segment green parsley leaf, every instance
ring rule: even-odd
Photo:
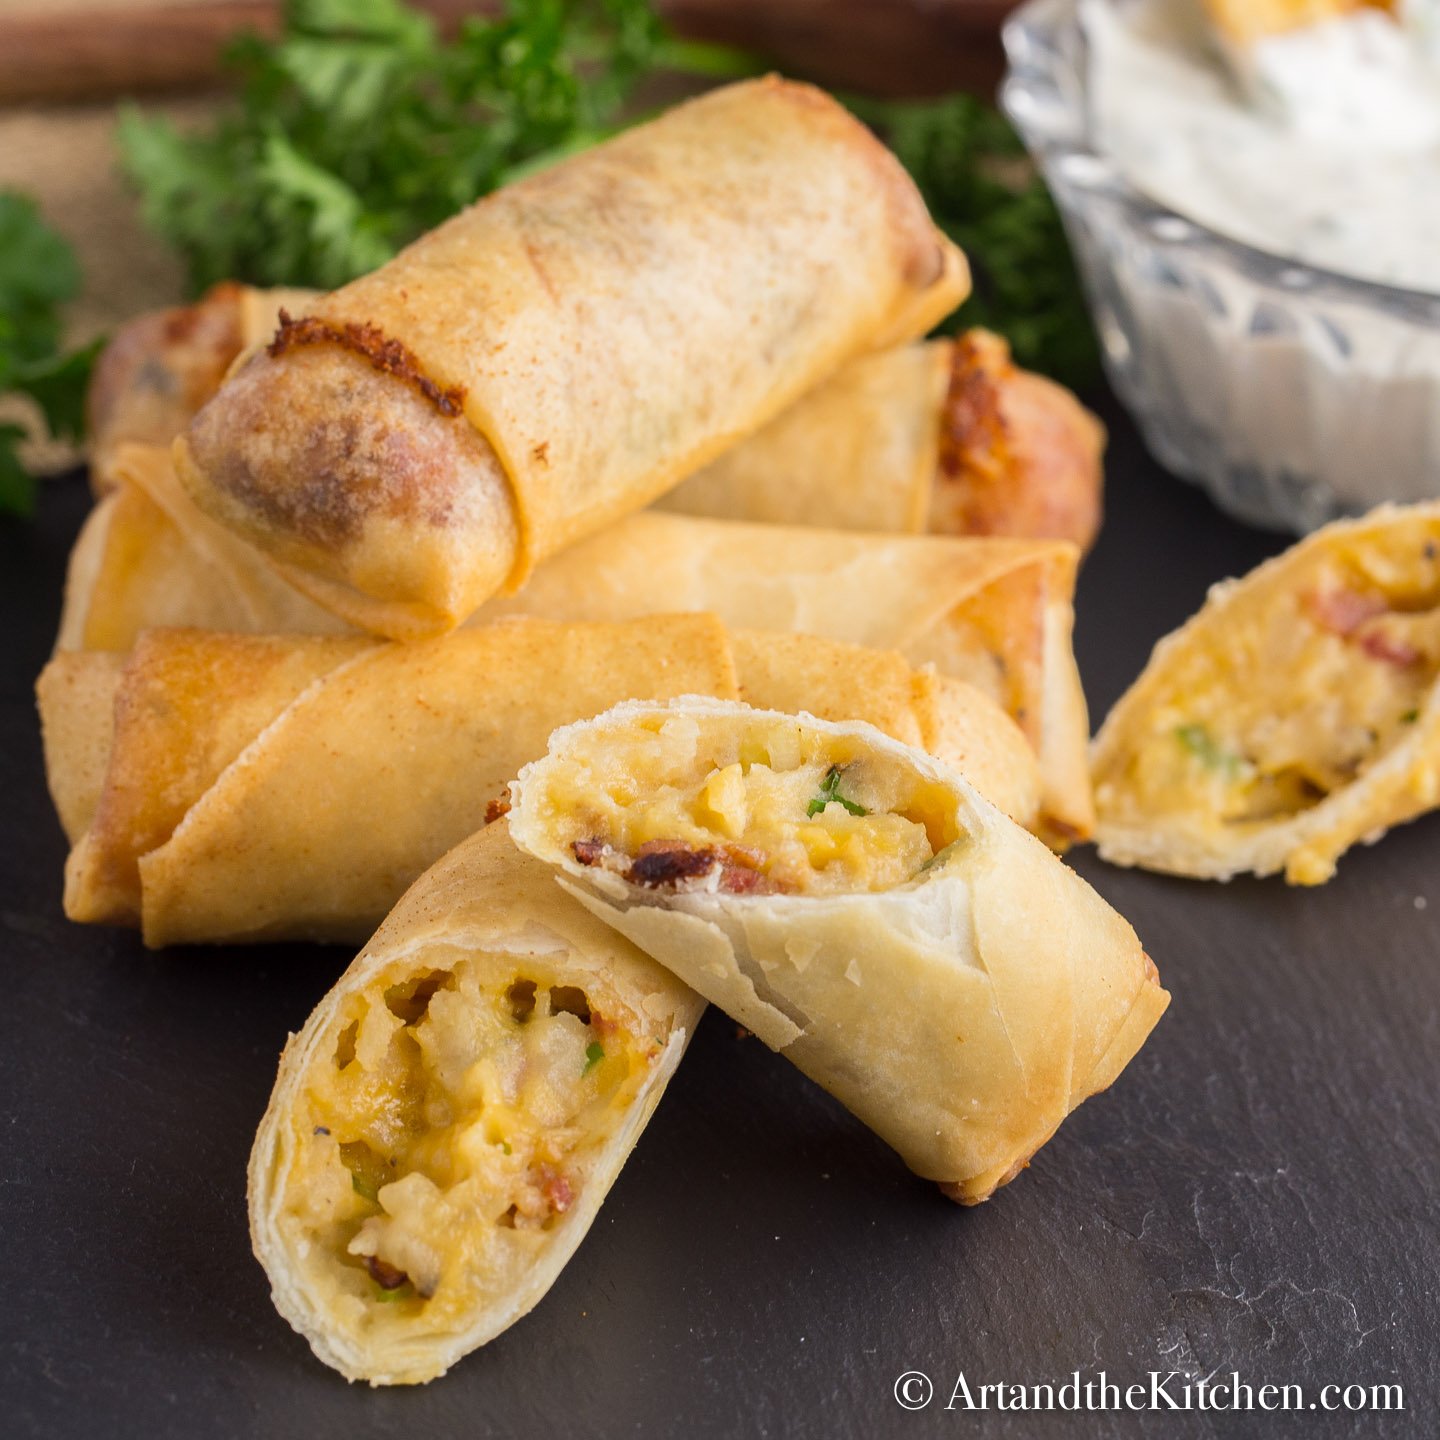
[[[25,437],[25,431],[18,425],[3,423],[0,427],[0,514],[12,514],[27,518],[34,515],[36,497],[35,481],[20,462],[16,447]]]
[[[239,84],[235,101],[209,128],[185,134],[130,107],[121,118],[119,141],[124,170],[139,193],[145,222],[181,253],[196,291],[220,279],[333,288],[372,269],[462,207],[515,177],[611,134],[636,82],[663,60],[661,31],[648,0],[510,0],[500,17],[466,19],[454,39],[443,41],[429,18],[397,0],[289,0],[278,40],[244,37],[226,56]],[[668,56],[695,66],[727,64],[727,52],[688,46]]]
[[[1200,724],[1189,724],[1176,728],[1175,735],[1180,744],[1208,769],[1222,772],[1232,777],[1244,770],[1246,764],[1243,757],[1225,748],[1213,737],[1205,726]]]
[[[388,1303],[413,1298],[415,1294],[412,1283],[407,1280],[405,1283],[392,1289],[387,1289],[372,1280],[373,1299],[382,1303]]]
[[[582,1072],[582,1078],[587,1075],[604,1059],[605,1054],[602,1044],[597,1041],[592,1041],[585,1049],[586,1062]]]
[[[352,1189],[363,1198],[372,1203],[378,1203],[378,1190],[374,1183],[357,1172],[352,1171]]]
[[[841,777],[840,767],[834,765],[828,770],[819,795],[811,800],[807,806],[807,818],[812,818],[819,814],[831,803],[838,803],[849,813],[856,816],[863,816],[869,813],[865,807],[840,795],[838,789]]]
[[[65,355],[53,355],[17,366],[10,376],[10,389],[27,395],[38,404],[51,435],[75,441],[83,437],[85,426],[84,406],[91,370],[104,344],[103,337]]]
[[[16,191],[0,191],[0,393],[22,393],[37,403],[52,435],[76,439],[83,429],[83,404],[89,373],[101,342],[67,355],[60,354],[61,306],[76,295],[80,284],[79,268],[69,245],[44,221],[34,201]],[[19,460],[18,446],[28,437],[25,428],[9,423],[0,425],[0,513],[33,514],[36,487]]]
[[[1402,714],[1400,718],[1402,724],[1413,724],[1417,722],[1420,714],[1419,709],[1410,709]]]

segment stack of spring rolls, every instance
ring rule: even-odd
[[[770,78],[723,88],[482,200],[371,274],[328,296],[230,287],[123,331],[99,367],[90,402],[98,503],[74,548],[57,652],[38,684],[50,787],[70,844],[63,904],[75,921],[136,926],[147,944],[371,939],[286,1049],[250,1162],[251,1233],[279,1309],[330,1366],[376,1384],[429,1380],[533,1307],[575,1250],[673,1074],[707,1000],[718,1004],[830,1091],[956,1201],[976,1203],[1015,1176],[1076,1105],[1117,1078],[1169,1001],[1133,931],[1051,852],[1092,832],[1085,709],[1070,645],[1075,567],[1098,522],[1100,428],[1064,390],[1016,370],[997,336],[922,339],[967,294],[967,269],[892,156],[843,109],[815,89]]]

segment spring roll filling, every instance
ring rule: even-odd
[[[311,1065],[295,1120],[296,1150],[285,1183],[282,1224],[313,1288],[326,1295],[337,1318],[358,1334],[407,1327],[449,1329],[489,1298],[504,1296],[581,1194],[599,1152],[622,1124],[663,1047],[626,1019],[598,1011],[587,991],[533,956],[498,967],[463,951],[433,946],[426,963],[407,962],[349,999]]]
[[[1255,827],[1297,816],[1360,778],[1408,734],[1421,715],[1440,668],[1440,542],[1424,539],[1400,554],[1354,545],[1345,552],[1319,555],[1298,584],[1273,592],[1266,606],[1242,619],[1238,607],[1224,645],[1194,646],[1147,709],[1145,733],[1127,749],[1124,770],[1101,775],[1097,798],[1103,808],[1197,814],[1216,827]]]
[[[581,864],[611,869],[636,885],[658,889],[709,889],[738,894],[829,894],[890,889],[915,879],[962,836],[955,798],[946,788],[916,773],[895,756],[867,752],[862,740],[820,733],[787,717],[758,717],[742,731],[677,715],[641,720],[636,740],[627,746],[586,737],[547,778],[546,805],[563,832],[560,839]]]

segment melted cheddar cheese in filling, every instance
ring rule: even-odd
[[[898,756],[869,750],[862,739],[819,732],[787,717],[760,716],[742,726],[680,714],[643,718],[633,738],[588,737],[546,776],[546,804],[562,826],[562,842],[582,864],[610,869],[648,888],[714,889],[729,893],[818,894],[882,890],[910,882],[960,836],[955,798],[946,787],[917,773]]]
[[[411,1324],[445,1330],[513,1287],[562,1217],[577,1203],[598,1154],[622,1125],[662,1046],[594,1008],[585,990],[548,971],[542,959],[481,963],[463,951],[434,947],[424,970],[406,966],[348,999],[310,1068],[294,1120],[295,1152],[285,1183],[282,1225],[314,1288],[328,1294],[335,1317],[357,1333]]]
[[[1361,545],[1317,553],[1303,572],[1268,590],[1262,603],[1242,611],[1240,606],[1163,659],[1164,683],[1149,692],[1111,763],[1097,774],[1097,805],[1109,815],[1183,814],[1189,827],[1226,833],[1292,819],[1359,779],[1417,724],[1440,669],[1440,543],[1415,538],[1404,551]]]

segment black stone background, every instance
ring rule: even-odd
[[[0,522],[0,1426],[7,1436],[241,1437],[494,1436],[1063,1436],[1440,1435],[1440,1257],[1435,1196],[1440,1184],[1440,883],[1440,818],[1425,819],[1346,859],[1330,886],[1306,893],[1272,881],[1214,886],[1117,871],[1080,851],[1073,862],[1138,928],[1175,998],[1170,1012],[1117,1086],[1078,1111],[1022,1178],[978,1210],[953,1208],[819,1090],[714,1010],[581,1251],[536,1312],[441,1381],[413,1392],[347,1387],[276,1316],[247,1242],[243,1168],[280,1049],[348,959],[342,951],[305,947],[145,952],[133,935],[71,926],[60,915],[63,839],[46,797],[31,687],[53,638],[64,558],[87,501],[79,477],[47,488],[38,525]],[[1190,613],[1216,578],[1244,571],[1282,542],[1236,526],[1150,460],[1113,404],[1108,525],[1081,582],[1077,651],[1097,718],[1139,670],[1153,642]],[[1252,1384],[1403,1383],[1404,1415],[977,1415],[942,1410],[955,1380],[1035,1382],[1103,1369],[1126,1384],[1154,1369],[1242,1373]],[[941,1396],[924,1412],[901,1412],[891,1387],[910,1368],[929,1372]]]

